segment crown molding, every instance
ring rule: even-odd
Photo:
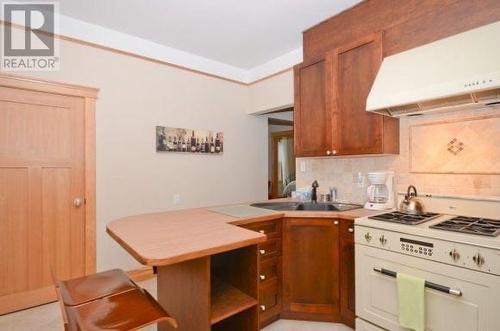
[[[251,84],[265,79],[271,76],[281,73],[290,69],[295,65],[302,62],[303,58],[303,49],[304,48],[300,47],[296,49],[291,51],[268,62],[253,68],[248,71],[248,80]]]
[[[62,39],[84,44],[88,46],[94,46],[121,53],[177,67],[246,85],[254,83],[287,70],[302,61],[302,47],[293,50],[266,63],[250,69],[244,69],[213,60],[137,37],[63,15],[58,15],[59,27],[55,34]],[[23,22],[12,22],[13,25],[22,26]]]
[[[74,39],[118,50],[167,63],[216,76],[245,83],[247,83],[247,74],[245,70],[193,54],[137,37],[100,26],[84,22],[64,15],[60,15],[60,35]]]

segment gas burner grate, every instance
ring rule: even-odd
[[[433,219],[440,216],[440,214],[434,213],[426,213],[417,215],[413,214],[404,213],[398,212],[390,212],[392,213],[387,213],[379,215],[368,217],[371,219],[390,222],[411,225],[416,225]]]
[[[447,231],[451,231],[456,232],[473,234],[494,237],[500,235],[500,220],[472,217],[458,216],[442,222],[441,222],[429,227],[432,228]]]

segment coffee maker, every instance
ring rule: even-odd
[[[395,208],[394,193],[393,182],[394,176],[394,172],[371,172],[366,175],[370,183],[367,189],[367,194],[368,200],[363,207],[367,209],[380,210],[386,210]]]

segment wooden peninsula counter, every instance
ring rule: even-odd
[[[158,301],[178,322],[180,331],[238,330],[245,331],[255,331],[259,329],[259,311],[265,310],[264,304],[259,302],[259,282],[264,276],[258,272],[262,261],[269,255],[267,263],[281,255],[281,239],[268,239],[273,235],[263,228],[259,230],[251,224],[279,224],[279,229],[272,230],[281,233],[281,220],[288,217],[351,219],[368,215],[368,211],[361,209],[344,212],[278,212],[241,205],[234,208],[244,208],[244,212],[237,217],[209,209],[195,209],[146,214],[122,218],[108,223],[107,233],[138,261],[145,266],[157,266]],[[170,325],[164,323],[159,326],[160,331],[172,330]],[[278,316],[282,307],[274,307],[279,311],[273,315]]]

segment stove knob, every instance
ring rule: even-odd
[[[383,247],[387,242],[387,240],[384,235],[381,235],[379,239],[379,241]]]
[[[477,254],[473,256],[473,260],[477,266],[481,267],[484,263],[485,261],[483,256],[478,253]]]
[[[367,232],[364,237],[366,238],[364,239],[368,242],[370,242],[372,238],[371,234],[368,232]]]
[[[456,249],[454,249],[449,252],[449,256],[453,259],[452,260],[456,262],[457,261],[460,259],[460,255]]]

